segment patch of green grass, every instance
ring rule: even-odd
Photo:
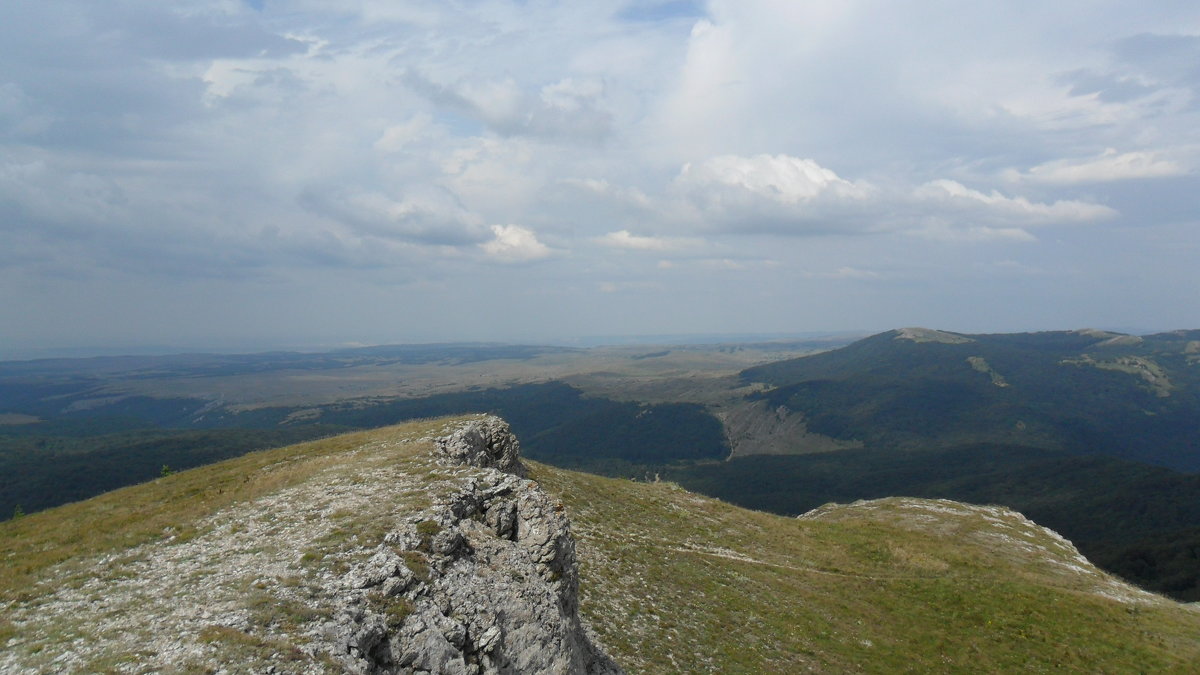
[[[325,654],[319,652],[314,656],[307,655],[294,645],[282,639],[266,636],[261,636],[220,625],[210,625],[202,628],[197,637],[200,642],[218,646],[219,668],[206,664],[191,664],[192,672],[200,673],[223,672],[260,672],[267,666],[274,666],[285,672],[341,672],[342,666]]]
[[[357,524],[356,530],[361,542],[362,540],[371,544],[376,544],[383,541],[386,536],[394,529],[392,522],[387,517],[372,517],[361,523]]]
[[[290,631],[305,623],[329,617],[330,612],[306,606],[296,601],[280,598],[266,592],[259,592],[252,595],[246,604],[252,624],[264,627],[275,627]]]
[[[403,559],[409,570],[413,572],[415,578],[422,582],[427,582],[430,577],[430,569],[428,561],[423,553],[415,551],[396,551]]]
[[[399,628],[403,622],[414,610],[414,604],[409,600],[402,597],[388,597],[377,593],[369,596],[369,600],[373,607],[384,616],[388,626],[394,629]]]
[[[129,672],[129,666],[145,662],[157,655],[157,652],[149,650],[138,650],[138,651],[113,654],[107,654],[89,662],[83,670],[86,672],[112,674],[124,672]],[[132,672],[144,673],[149,671],[145,667]]]
[[[433,520],[424,520],[417,524],[416,528],[420,539],[418,546],[420,550],[427,552],[431,551],[431,545],[433,537],[441,532],[442,528],[440,524]]]
[[[982,536],[995,527],[979,515],[911,514],[886,501],[873,513],[852,506],[829,520],[801,520],[745,510],[664,484],[649,484],[590,476],[530,463],[541,485],[567,503],[577,541],[581,570],[581,609],[614,658],[631,673],[677,672],[685,662],[693,672],[1006,672],[1063,670],[1069,672],[1188,672],[1200,658],[1200,613],[1169,603],[1132,606],[1095,593],[1089,583],[1062,573],[1062,566]],[[1030,530],[1036,541],[1047,542],[1044,536]]]

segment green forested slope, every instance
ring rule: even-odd
[[[956,342],[906,340],[901,331],[890,331],[829,352],[743,370],[745,380],[769,383],[773,388],[760,395],[772,404],[803,413],[811,431],[843,439],[857,439],[872,447],[917,447],[992,442],[1065,450],[1077,454],[1101,454],[1187,471],[1200,471],[1200,351],[1193,331],[1136,338],[1089,331],[987,335],[952,335]]]

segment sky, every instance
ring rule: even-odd
[[[1200,327],[1200,6],[1194,2],[790,0],[592,0],[581,2],[474,0],[111,0],[6,0],[0,4],[0,359],[74,350],[309,348],[432,341],[550,341],[590,335],[788,333],[926,326],[965,333],[1097,327],[1138,332]]]

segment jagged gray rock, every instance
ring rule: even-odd
[[[497,417],[490,416],[469,422],[448,436],[437,440],[437,446],[442,455],[456,463],[485,468],[493,468],[523,477],[527,474],[524,467],[519,460],[519,444],[508,423]]]
[[[327,633],[347,670],[360,673],[437,673],[475,675],[506,673],[557,673],[616,674],[624,672],[594,644],[578,614],[578,573],[574,542],[562,505],[525,476],[519,457],[519,444],[506,423],[493,416],[470,422],[436,443],[445,459],[480,467],[481,474],[389,534],[374,557],[345,575],[345,607]]]

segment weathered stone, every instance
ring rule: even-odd
[[[477,647],[480,653],[491,653],[500,645],[501,639],[501,632],[499,628],[495,626],[491,626],[480,636],[477,642]]]
[[[377,653],[377,648],[387,636],[386,628],[382,621],[377,619],[373,619],[362,622],[354,621],[342,623],[335,634],[335,642],[343,653],[355,660],[372,661]]]
[[[416,579],[414,573],[405,566],[400,564],[395,575],[387,579],[382,583],[381,590],[387,596],[395,596],[401,594],[411,586]]]
[[[435,554],[451,557],[456,557],[464,554],[469,551],[469,547],[461,532],[456,529],[451,530],[444,530],[433,536],[431,543],[431,551]]]
[[[516,538],[517,511],[515,502],[509,501],[504,501],[491,505],[488,509],[485,516],[485,522],[491,527],[498,537],[505,539],[512,540]]]
[[[447,640],[452,645],[457,649],[462,651],[466,643],[467,633],[466,627],[457,622],[453,622],[450,627],[444,630],[443,633]]]
[[[383,583],[387,579],[396,575],[399,568],[403,566],[398,556],[388,550],[378,552],[362,566],[357,567],[346,575],[345,584],[352,588],[365,588]]]
[[[491,468],[521,476],[527,475],[525,469],[519,460],[519,443],[506,422],[499,418],[491,416],[469,422],[448,436],[437,440],[437,445],[442,455],[456,463],[485,468]]]
[[[396,554],[382,551],[347,576],[356,582],[375,579],[386,569],[383,593],[396,595],[406,583],[411,611],[388,626],[388,633],[374,644],[359,648],[348,669],[376,673],[553,673],[614,674],[623,672],[590,641],[578,614],[578,576],[574,542],[562,506],[533,482],[501,471],[521,470],[517,453],[518,444],[505,423],[493,417],[472,421],[438,443],[444,456],[482,467],[482,472],[429,510],[413,517],[386,541],[412,549],[426,546],[431,556],[428,580],[418,583],[404,564],[391,565]],[[437,522],[441,528],[422,542],[417,530],[419,522]],[[369,610],[356,619],[366,625],[378,620]]]

